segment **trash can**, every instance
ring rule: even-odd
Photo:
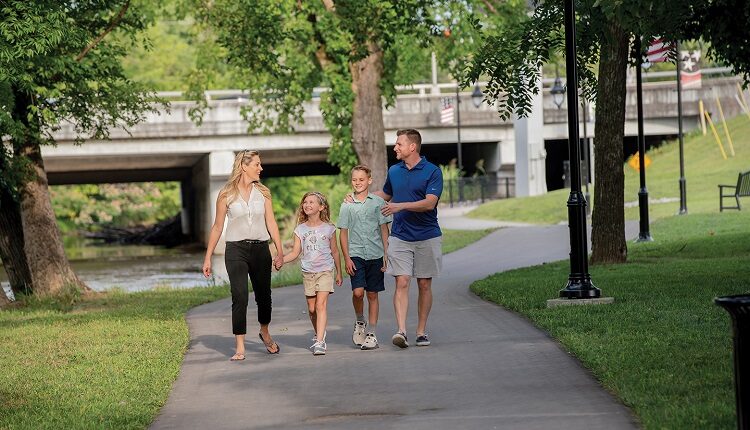
[[[715,298],[714,303],[722,307],[730,314],[732,321],[734,344],[734,362],[736,406],[738,429],[743,430],[750,430],[750,295],[735,295]]]

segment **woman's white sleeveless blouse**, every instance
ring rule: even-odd
[[[241,195],[238,194],[235,198],[228,206],[227,214],[226,241],[239,241],[248,239],[253,240],[269,240],[270,238],[265,221],[265,198],[259,190],[253,185],[248,202],[244,201]]]

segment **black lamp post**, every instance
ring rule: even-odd
[[[679,214],[683,215],[688,213],[686,201],[686,182],[684,168],[684,144],[683,133],[682,110],[682,98],[681,93],[682,89],[681,80],[681,70],[682,66],[681,55],[679,48],[679,42],[676,42],[677,58],[677,92],[678,114],[679,151],[680,176],[679,180],[680,204]]]
[[[459,89],[460,86],[458,82],[456,84],[456,103],[457,125],[457,160],[459,172],[463,169],[462,160],[462,153],[461,130],[460,103]]]
[[[597,298],[601,296],[601,290],[595,287],[592,282],[588,270],[588,246],[586,216],[586,207],[587,203],[581,191],[581,183],[580,162],[571,162],[570,166],[571,180],[571,190],[567,203],[568,211],[571,249],[570,256],[571,269],[566,287],[559,292],[561,298],[578,299]],[[578,90],[576,64],[575,24],[575,13],[574,0],[566,0],[564,12],[566,56],[566,72],[568,85],[572,85],[567,94],[568,132],[569,160],[580,160],[580,145],[578,135]]]
[[[635,41],[638,64],[636,70],[637,109],[638,123],[640,188],[638,194],[640,217],[640,231],[636,242],[648,242],[653,241],[649,229],[648,191],[646,186],[645,163],[645,138],[643,120],[642,81],[642,69],[641,65],[642,59],[641,36],[637,36]]]

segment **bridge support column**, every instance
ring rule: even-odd
[[[206,154],[193,168],[193,174],[192,187],[195,193],[195,216],[196,236],[203,244],[207,246],[211,227],[216,215],[216,202],[219,193],[231,174],[235,154],[231,151],[217,151]],[[223,254],[225,249],[224,234],[215,248],[214,254]]]
[[[538,94],[532,98],[532,108],[528,117],[522,119],[515,116],[513,121],[515,140],[515,186],[516,196],[531,196],[547,193],[545,164],[546,154],[544,147],[543,128],[544,130],[542,95],[542,84],[540,79]]]

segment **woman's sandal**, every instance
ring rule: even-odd
[[[263,343],[266,348],[268,353],[271,354],[277,354],[280,352],[280,348],[278,344],[273,341],[272,340],[270,344],[265,341],[261,333],[259,333],[259,337],[260,339]],[[276,350],[274,352],[273,349],[274,345]]]
[[[230,359],[230,361],[240,361],[245,360],[245,355],[240,353],[235,353]]]

